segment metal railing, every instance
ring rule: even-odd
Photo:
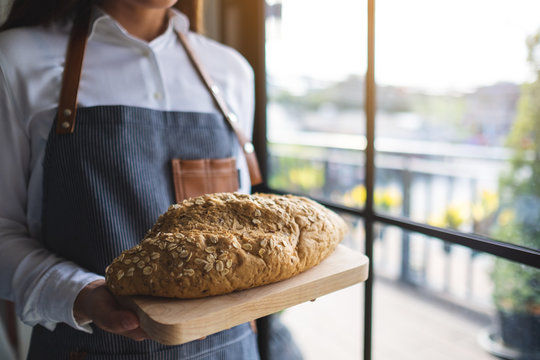
[[[377,141],[375,177],[375,192],[380,188],[391,187],[398,188],[403,200],[397,209],[384,211],[376,201],[374,205],[375,213],[373,219],[376,223],[374,231],[374,242],[390,241],[381,235],[381,229],[392,225],[401,228],[399,272],[390,274],[404,282],[452,293],[452,267],[471,269],[478,267],[474,264],[485,259],[480,255],[484,252],[514,260],[518,258],[529,265],[537,266],[538,250],[525,248],[490,239],[485,235],[474,234],[475,227],[471,218],[460,230],[428,224],[428,215],[435,211],[429,202],[424,206],[423,215],[418,220],[418,201],[411,200],[415,193],[423,193],[424,198],[431,199],[436,191],[441,200],[438,204],[438,210],[449,207],[456,196],[471,204],[475,203],[482,189],[496,187],[497,174],[503,170],[509,158],[508,149],[454,144],[445,144],[394,139],[382,139]],[[269,185],[274,189],[308,195],[339,211],[365,217],[365,203],[347,204],[346,196],[355,186],[364,186],[365,158],[362,146],[366,140],[359,134],[355,143],[352,134],[345,137],[334,134],[290,134],[279,141],[274,138],[268,145]],[[411,236],[416,233],[425,234],[420,241],[426,244],[435,241],[441,242],[442,252],[436,252],[445,266],[442,283],[433,284],[429,279],[430,256],[426,253],[419,262],[411,262]],[[467,287],[452,295],[470,300],[475,292],[473,286],[473,275],[463,280]],[[452,256],[456,244],[465,246],[465,257],[461,248],[460,265],[453,265]],[[377,270],[397,266],[383,263],[387,257],[383,254],[376,262]],[[302,180],[315,178],[319,179],[313,182]],[[425,252],[434,246],[426,245]],[[388,247],[380,245],[382,252]],[[341,142],[338,138],[347,139]]]

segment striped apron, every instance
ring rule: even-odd
[[[95,273],[104,274],[104,270],[119,253],[138,244],[147,231],[174,200],[170,163],[171,158],[191,159],[228,157],[233,155],[235,136],[218,113],[168,112],[125,106],[97,106],[77,109],[77,125],[73,134],[58,136],[53,125],[47,143],[44,164],[43,203],[43,241],[47,249]],[[61,322],[52,332],[38,325],[33,329],[28,359],[69,359],[75,353],[85,356],[75,358],[96,359],[258,359],[256,336],[247,323],[192,342],[177,346],[165,346],[151,340],[137,342],[124,337],[106,332],[93,325],[93,334],[78,331]]]

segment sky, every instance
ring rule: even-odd
[[[376,79],[379,84],[415,87],[434,91],[447,90],[466,91],[481,86],[506,81],[521,83],[532,79],[526,60],[527,51],[525,43],[526,37],[540,29],[540,0],[534,0],[377,0],[376,5],[376,53]],[[267,23],[267,63],[269,74],[285,78],[308,76],[324,80],[336,80],[344,78],[351,74],[365,75],[367,50],[367,0],[282,0],[283,6],[281,24]]]

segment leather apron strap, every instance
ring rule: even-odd
[[[66,55],[65,64],[60,95],[56,125],[56,134],[68,134],[73,133],[75,124],[76,117],[77,97],[83,60],[85,51],[90,20],[90,10],[86,9],[80,12],[74,20],[73,27],[70,34]]]
[[[85,10],[79,14],[75,20],[70,36],[66,55],[65,66],[62,82],[56,126],[56,132],[59,134],[68,134],[73,133],[75,126],[77,101],[77,97],[84,55],[85,52],[90,22],[90,10]],[[185,35],[176,30],[177,35],[187,54],[202,81],[211,94],[218,108],[235,134],[245,155],[250,175],[251,185],[256,185],[262,183],[262,178],[259,167],[253,144],[246,135],[244,135],[238,124],[238,120],[235,114],[230,111],[219,90],[202,66],[190,45]]]
[[[208,74],[205,70],[189,43],[186,36],[179,31],[176,31],[177,35],[184,47],[188,56],[206,87],[211,94],[216,104],[232,129],[236,135],[239,142],[244,152],[248,166],[252,186],[262,183],[262,178],[252,142],[244,135],[238,124],[238,120],[235,114],[229,110],[226,103],[222,97],[219,89],[213,82]]]

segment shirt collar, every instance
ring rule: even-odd
[[[188,17],[175,8],[171,8],[170,10],[171,14],[170,21],[175,30],[180,32],[183,33],[187,34],[190,25]]]
[[[136,42],[147,43],[134,37],[126,31],[127,30],[101,8],[94,6],[91,15],[91,24],[88,38],[89,40],[93,39],[116,43],[118,42],[125,43],[126,39],[130,39]],[[156,46],[164,42],[176,31],[183,33],[187,33],[189,30],[189,20],[186,15],[174,8],[170,8],[170,14],[169,23],[166,31],[155,39],[151,41],[149,45]]]

